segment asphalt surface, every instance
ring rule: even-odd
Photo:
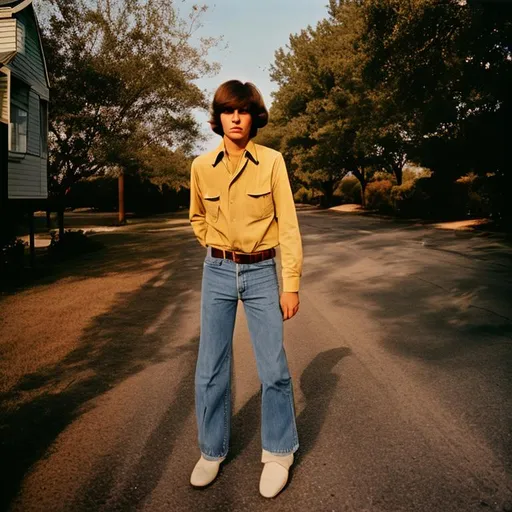
[[[0,419],[1,509],[17,511],[345,511],[428,512],[512,510],[512,244],[498,235],[481,232],[444,231],[423,225],[365,216],[305,209],[299,213],[305,254],[300,313],[285,324],[286,347],[295,388],[300,447],[287,489],[272,501],[260,497],[259,383],[241,303],[235,332],[234,405],[231,452],[215,484],[204,490],[193,490],[187,481],[198,456],[193,397],[193,378],[199,331],[199,301],[203,251],[193,237],[185,213],[131,222],[127,227],[94,234],[107,248],[67,264],[32,287],[0,298]]]

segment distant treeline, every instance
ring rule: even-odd
[[[290,37],[289,44],[277,52],[271,75],[278,87],[271,110],[271,123],[258,137],[258,141],[281,150],[285,155],[296,190],[310,191],[312,199],[327,206],[338,201],[336,193],[344,176],[351,175],[359,181],[362,203],[373,207],[376,195],[390,208],[404,197],[409,203],[412,196],[434,215],[484,213],[503,223],[512,221],[512,202],[509,198],[512,185],[510,138],[512,125],[512,2],[445,0],[331,0],[325,20]],[[424,177],[410,190],[402,188],[404,167],[411,164],[430,170],[430,178]]]

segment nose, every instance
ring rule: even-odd
[[[233,115],[232,118],[233,122],[238,123],[240,120],[238,109],[236,109],[233,111]]]

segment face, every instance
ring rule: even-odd
[[[246,140],[249,141],[252,122],[251,115],[247,109],[237,109],[227,108],[221,113],[220,118],[224,134],[227,137],[234,142],[238,142]]]

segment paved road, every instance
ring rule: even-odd
[[[2,508],[18,511],[294,511],[402,511],[429,512],[506,510],[512,499],[512,247],[497,235],[444,231],[414,224],[326,211],[306,210],[299,213],[306,254],[300,315],[286,323],[287,352],[294,379],[301,447],[287,490],[270,502],[259,496],[259,387],[242,306],[235,334],[234,407],[232,450],[217,482],[200,492],[188,487],[189,474],[198,456],[193,405],[193,373],[197,347],[202,254],[183,214],[137,222],[118,230],[95,234],[108,245],[105,250],[68,265],[33,288],[0,300],[0,355]]]

